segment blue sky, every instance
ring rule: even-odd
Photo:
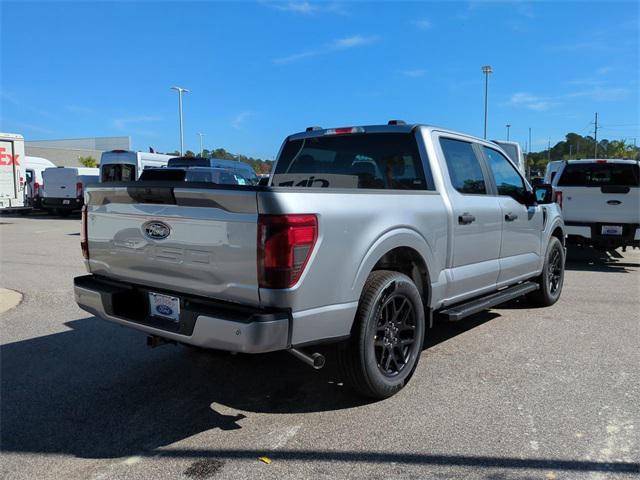
[[[178,146],[177,94],[169,89],[173,84],[189,88],[184,104],[186,149],[199,150],[198,132],[206,133],[205,148],[223,147],[233,152],[273,159],[284,137],[313,124],[325,127],[383,123],[394,118],[443,126],[482,136],[484,81],[480,66],[490,63],[489,137],[505,138],[505,124],[511,124],[511,138],[524,143],[532,126],[533,150],[545,149],[549,137],[553,145],[569,130],[584,135],[593,131],[593,114],[599,112],[602,137],[640,140],[639,97],[639,11],[638,2],[317,2],[298,1],[262,2],[26,3],[1,2],[0,130],[22,133],[28,139],[68,138],[130,134],[135,149],[177,150]]]

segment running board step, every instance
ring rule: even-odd
[[[499,291],[490,295],[472,300],[446,309],[439,312],[439,316],[443,319],[449,321],[458,321],[464,318],[497,305],[501,304],[519,297],[539,289],[539,285],[534,282],[526,282]]]

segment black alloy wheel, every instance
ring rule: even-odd
[[[392,294],[381,307],[374,338],[374,344],[377,366],[384,375],[390,377],[398,375],[406,366],[416,346],[416,315],[411,301],[404,294]]]

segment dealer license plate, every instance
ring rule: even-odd
[[[601,228],[601,234],[604,235],[622,235],[623,233],[623,227],[621,226],[617,226],[603,225]]]
[[[149,300],[151,316],[155,316],[169,319],[175,322],[179,322],[180,310],[180,302],[179,298],[161,294],[149,292]]]

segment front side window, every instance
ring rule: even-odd
[[[510,196],[518,201],[522,200],[526,191],[524,181],[515,168],[504,155],[497,151],[487,147],[483,147],[483,149],[488,161],[490,169],[493,175],[499,195]]]
[[[444,155],[452,185],[459,192],[465,194],[486,194],[486,184],[480,162],[476,155],[471,143],[463,141],[446,138],[440,138],[440,144]]]
[[[328,135],[295,140],[290,140],[286,143],[278,160],[272,182],[272,186],[361,189],[424,190],[434,189],[429,172],[425,175],[414,134],[410,133],[365,133],[363,134]]]

